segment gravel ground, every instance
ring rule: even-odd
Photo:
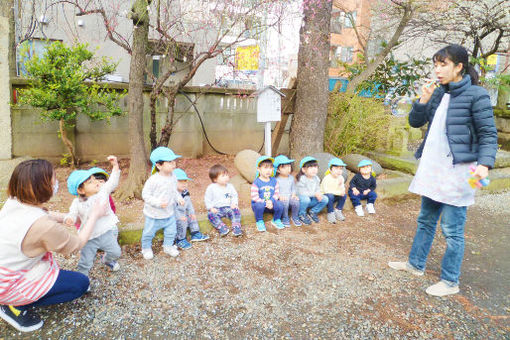
[[[209,241],[197,244],[174,259],[161,253],[161,244],[154,245],[155,257],[153,261],[144,261],[137,246],[125,247],[120,261],[122,268],[118,273],[108,272],[98,261],[91,273],[93,292],[71,303],[38,310],[45,321],[45,327],[25,337],[48,339],[109,338],[122,339],[150,338],[253,339],[343,339],[415,339],[510,339],[509,252],[508,243],[510,233],[508,229],[510,193],[479,196],[476,207],[470,208],[466,237],[466,252],[460,294],[444,298],[428,297],[423,290],[438,279],[445,239],[439,234],[433,247],[425,277],[416,277],[389,270],[386,264],[388,260],[404,259],[411,245],[420,202],[415,199],[377,204],[377,215],[358,219],[351,211],[346,213],[347,221],[333,226],[324,222],[311,226],[258,233],[253,225],[245,226],[246,235],[238,239],[229,235],[221,239],[214,234]],[[20,338],[25,335],[16,332],[5,323],[0,321],[0,338]],[[78,258],[58,258],[62,268],[74,269]]]

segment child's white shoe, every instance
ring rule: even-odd
[[[369,203],[366,205],[367,211],[370,214],[375,214],[375,209],[373,203]]]
[[[176,246],[174,245],[170,246],[163,246],[163,252],[173,257],[177,257],[179,254],[179,252]]]
[[[355,207],[355,211],[357,215],[358,216],[363,217],[364,215],[364,213],[362,205],[359,205]]]
[[[340,221],[344,221],[345,219],[344,214],[343,216],[342,210],[335,209],[335,214],[336,220]]]
[[[327,213],[327,221],[330,223],[335,224],[336,222],[336,220],[335,213],[333,212],[329,213]]]
[[[142,249],[141,252],[143,256],[144,259],[149,260],[153,259],[154,256],[153,253],[152,249]]]

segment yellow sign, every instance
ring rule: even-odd
[[[237,47],[235,55],[236,65],[236,70],[251,71],[258,70],[259,56],[260,51],[258,44],[253,46],[249,46]]]
[[[496,66],[497,64],[497,60],[498,56],[497,54],[493,54],[487,57],[487,65],[492,66]]]

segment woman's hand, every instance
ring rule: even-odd
[[[488,176],[488,172],[489,170],[487,166],[482,165],[478,165],[476,168],[474,174],[473,172],[473,176],[479,178],[479,179],[483,179],[487,177]]]
[[[433,93],[435,88],[434,83],[434,81],[431,81],[423,86],[422,89],[422,94],[420,98],[419,103],[424,104],[426,104],[430,99]]]

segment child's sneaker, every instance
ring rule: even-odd
[[[119,270],[120,268],[120,264],[116,261],[106,262],[105,259],[106,254],[103,254],[101,258],[102,263],[105,265],[110,268],[110,270],[114,272]]]
[[[362,217],[364,216],[364,212],[362,206],[363,205],[359,205],[355,207],[355,211],[357,215],[358,216]]]
[[[218,231],[220,236],[223,237],[227,235],[230,231],[228,227],[226,225],[222,225],[219,229]]]
[[[370,214],[375,214],[375,209],[373,203],[368,203],[366,206],[367,212]]]
[[[309,217],[314,221],[312,222],[319,223],[319,218],[317,214],[318,213],[316,213],[312,211],[309,212]]]
[[[342,212],[342,210],[336,209],[335,210],[335,214],[336,220],[343,221],[345,220],[345,218]]]
[[[311,221],[308,215],[304,214],[306,215],[300,215],[299,218],[301,222],[305,225],[311,225],[312,222]]]
[[[30,310],[26,310],[22,311],[12,306],[4,305],[0,305],[0,317],[8,323],[19,331],[24,332],[30,332],[39,329],[43,326],[43,322],[38,315],[34,312]]]
[[[191,235],[191,242],[197,242],[204,241],[209,239],[209,236],[207,235],[205,235],[200,232],[197,232]]]
[[[170,246],[163,246],[163,250],[164,252],[172,257],[177,257],[179,254],[179,252],[176,246],[174,245]]]
[[[295,226],[298,227],[302,226],[302,222],[300,220],[298,216],[298,219],[296,219],[292,218],[292,221]]]
[[[280,219],[274,220],[275,219],[271,220],[271,223],[275,228],[280,229],[284,229],[285,227],[281,221]]]
[[[291,226],[290,220],[286,221],[282,221],[283,226],[287,228],[290,228]]]
[[[335,213],[333,212],[327,214],[327,221],[330,223],[335,224],[336,222],[336,220]]]
[[[153,253],[152,249],[142,249],[141,252],[143,256],[144,259],[149,260],[153,259],[154,256]]]
[[[191,243],[188,242],[187,239],[183,239],[176,242],[176,246],[180,249],[184,250],[188,249],[192,247]]]
[[[241,227],[237,225],[236,225],[232,227],[233,235],[237,237],[242,235],[243,233]]]
[[[256,223],[257,230],[260,232],[264,232],[266,231],[266,227],[264,221],[262,220],[258,221]]]

